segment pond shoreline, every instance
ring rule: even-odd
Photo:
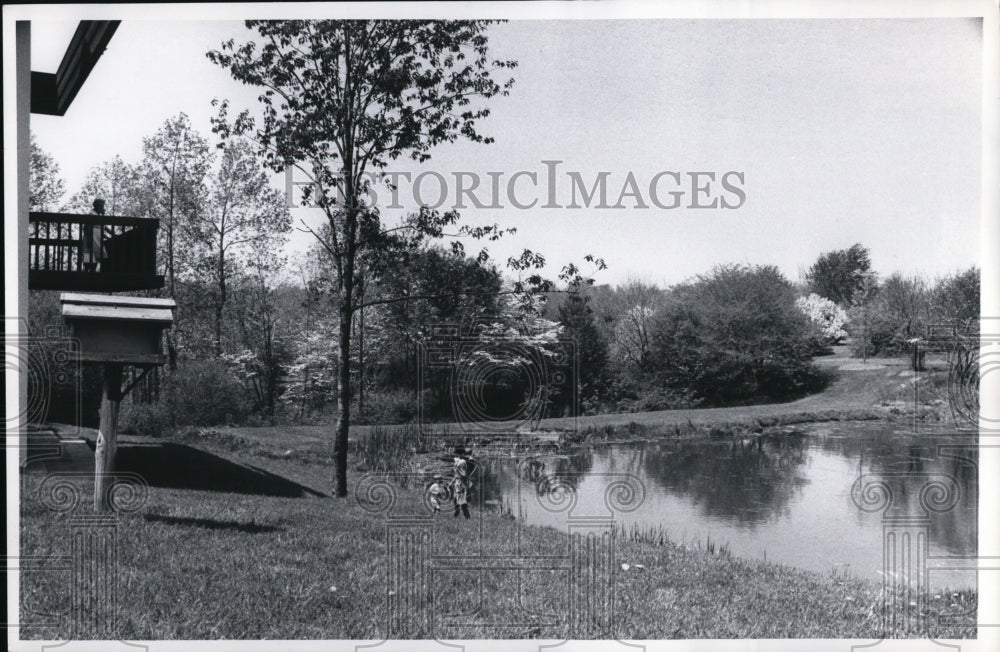
[[[975,457],[938,457],[933,451],[941,442],[941,434],[907,432],[910,424],[882,420],[799,423],[768,428],[747,438],[621,439],[615,443],[600,442],[568,451],[539,451],[524,458],[486,458],[482,489],[498,504],[530,523],[563,526],[566,514],[550,509],[546,493],[569,490],[575,510],[600,510],[602,490],[606,502],[613,476],[626,476],[642,487],[640,504],[615,519],[659,541],[700,542],[710,539],[746,559],[766,559],[823,574],[837,568],[875,579],[883,566],[875,552],[882,544],[883,508],[918,517],[925,512],[917,500],[926,477],[940,478],[956,502],[929,521],[931,556],[971,557],[976,555],[976,499]],[[976,587],[975,573],[938,573],[935,585],[964,589]],[[885,489],[887,502],[878,506],[863,504],[864,487]]]
[[[191,428],[160,438],[121,436],[121,446],[177,445],[283,478],[324,494],[324,498],[287,498],[151,486],[149,507],[127,518],[134,543],[123,543],[121,575],[139,608],[122,623],[122,638],[381,638],[385,612],[385,525],[359,507],[354,495],[344,501],[331,497],[333,426]],[[878,581],[807,570],[777,561],[743,558],[730,553],[724,541],[691,544],[654,533],[621,529],[614,538],[616,621],[613,629],[619,638],[787,638],[976,637],[976,590],[928,592],[913,603]],[[716,443],[754,441],[783,428],[820,423],[935,424],[950,418],[941,393],[922,392],[919,405],[908,399],[912,388],[902,366],[848,370],[823,393],[785,404],[581,417],[577,420],[543,420],[537,430],[487,442],[476,433],[467,438],[477,458],[511,459],[557,453],[562,456],[634,442]],[[353,427],[349,471],[354,481],[377,471],[365,461],[378,458],[380,450],[364,451],[365,441],[377,430],[406,440],[395,471],[418,481],[398,490],[398,507],[416,514],[423,507],[417,486],[433,472],[451,473],[447,454],[462,440],[461,431],[439,439],[421,434],[419,425]],[[539,550],[567,548],[569,536],[563,528],[516,521],[500,508],[480,510],[481,530],[447,514],[433,522],[439,537],[459,546],[478,546],[473,535],[482,531],[483,553],[504,553],[504,544],[519,536]],[[64,539],[65,523],[44,508],[30,490],[22,492],[22,551],[46,551]],[[514,631],[489,625],[452,632],[454,638],[564,638],[568,633],[561,627]],[[38,585],[29,589],[34,605],[55,607],[63,593],[58,587]],[[253,549],[256,558],[269,562],[255,566],[253,583],[241,582],[244,560],[230,550]],[[520,608],[502,577],[491,590],[500,611]],[[191,586],[190,565],[212,569],[213,585]],[[557,583],[547,578],[537,586],[538,599],[562,600]],[[293,590],[313,606],[283,612]],[[885,616],[891,611],[906,628],[885,630]],[[166,608],[174,610],[172,621],[163,623],[156,614]],[[940,386],[944,376],[936,371],[922,378]],[[264,627],[275,617],[285,624],[280,632]],[[330,609],[343,610],[338,625],[327,618]],[[458,586],[455,595],[476,599],[468,587]],[[26,635],[31,638],[52,638],[49,631]],[[96,433],[72,431],[86,439]],[[149,602],[138,601],[137,586]],[[22,576],[22,597],[29,580]]]
[[[776,429],[790,426],[823,423],[879,422],[886,424],[913,424],[914,415],[895,408],[872,408],[865,410],[826,410],[818,412],[798,412],[768,417],[750,417],[742,419],[699,422],[689,421],[683,424],[653,425],[633,421],[626,423],[599,427],[591,426],[575,432],[553,430],[547,431],[526,432],[516,438],[469,440],[480,457],[528,457],[549,453],[570,454],[591,447],[642,442],[652,443],[677,441],[690,442],[717,442],[753,440]],[[917,413],[916,419],[922,423],[936,423],[944,420],[937,410],[927,409]]]
[[[123,638],[380,638],[385,606],[385,524],[359,507],[355,498],[281,498],[153,486],[147,508],[127,518],[131,542],[122,542],[120,572],[126,587],[122,595],[138,606],[121,625]],[[651,539],[643,534],[621,530],[614,543],[615,633],[619,638],[857,638],[912,637],[970,638],[976,636],[976,590],[928,593],[911,605],[908,596],[885,590],[879,581],[806,570],[775,561],[743,558],[730,554],[725,545]],[[268,428],[265,436],[242,435],[236,428],[185,433],[166,439],[321,490],[329,489],[332,467],[326,441],[312,440],[308,456],[301,442]],[[509,542],[520,536],[531,551],[564,550],[570,538],[565,529],[520,522],[489,508],[472,516],[482,522],[483,554],[503,554]],[[711,427],[699,423],[683,440],[723,441],[781,426],[828,421],[907,422],[874,410],[867,413],[848,410],[791,414],[767,420],[741,421],[724,428],[717,423],[715,438],[698,429]],[[65,521],[45,510],[30,489],[22,497],[22,551],[44,551],[64,539]],[[563,638],[567,633],[561,626],[520,631],[486,626],[470,627],[448,634],[456,638]],[[448,514],[434,520],[435,537],[461,548],[478,549],[478,529]],[[510,578],[497,577],[491,589],[498,610],[519,608]],[[399,488],[397,508],[415,515],[422,507],[420,490]],[[230,552],[242,548],[254,550],[254,557],[267,563],[255,565],[252,584],[238,581],[245,557]],[[558,603],[560,582],[533,577],[537,599]],[[59,600],[58,587],[38,586],[29,590],[33,605],[44,606]],[[674,431],[624,427],[624,444],[657,434],[666,441]],[[190,565],[213,569],[211,585],[190,584]],[[298,591],[314,608],[284,612],[290,590]],[[416,456],[440,467],[442,449]],[[889,612],[908,628],[885,629],[884,619]],[[460,585],[449,590],[475,601],[474,589]],[[261,629],[274,616],[285,624],[280,631]],[[330,609],[338,609],[345,617],[335,624],[327,618]],[[170,607],[174,619],[164,623],[156,613]],[[579,447],[616,443],[593,437]],[[352,452],[352,474],[357,482],[359,457]],[[27,635],[33,638],[51,638],[52,631]],[[199,604],[196,611],[169,605]]]

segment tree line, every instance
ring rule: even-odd
[[[456,325],[454,348],[499,328],[510,343],[551,350],[556,342],[572,342],[575,370],[567,385],[546,388],[544,416],[727,405],[789,399],[820,389],[826,380],[811,360],[849,337],[856,356],[900,355],[933,324],[953,324],[967,330],[979,316],[979,271],[976,267],[933,281],[895,273],[880,280],[872,270],[869,250],[861,245],[821,254],[798,284],[788,280],[773,266],[724,265],[666,289],[634,279],[616,286],[580,284],[576,292],[540,292],[526,312],[511,278],[493,261],[468,255],[458,242],[412,236],[363,258],[364,282],[358,284],[359,308],[351,314],[349,357],[355,423],[403,423],[420,418],[445,421],[455,418],[453,368],[428,366],[424,356],[437,326]],[[307,255],[289,261],[279,254],[292,225],[283,197],[269,185],[265,170],[246,142],[211,147],[182,113],[144,140],[145,159],[133,165],[116,158],[92,168],[80,189],[60,205],[65,185],[51,156],[33,146],[32,208],[86,212],[94,197],[105,198],[112,213],[160,216],[159,263],[168,283],[164,291],[178,300],[177,322],[168,336],[172,362],[155,387],[132,397],[123,418],[126,427],[152,434],[171,427],[225,423],[323,423],[335,419],[341,357],[337,348],[341,300],[328,252],[330,236],[322,228]],[[514,370],[489,377],[484,386],[485,418],[521,415],[540,390]],[[60,322],[54,295],[33,292],[32,321],[52,325]],[[440,229],[458,218],[422,211],[401,221],[401,231],[421,220]],[[515,353],[491,362],[516,369]]]
[[[104,198],[110,213],[159,218],[158,264],[178,308],[166,341],[169,362],[158,385],[129,399],[122,421],[138,431],[224,422],[332,420],[334,425],[336,495],[346,496],[347,442],[351,422],[454,418],[466,409],[483,418],[726,404],[783,399],[814,390],[824,382],[810,360],[828,337],[821,322],[836,312],[813,301],[809,310],[795,303],[805,293],[770,266],[723,266],[667,289],[635,281],[617,287],[595,286],[582,264],[567,263],[555,279],[545,277],[546,256],[529,249],[502,262],[491,259],[487,244],[515,232],[497,225],[465,225],[456,212],[421,209],[394,221],[363,201],[372,175],[402,158],[426,163],[438,146],[462,139],[486,145],[494,140],[479,128],[489,114],[488,103],[511,93],[517,62],[493,57],[489,43],[490,21],[246,21],[247,42],[227,41],[205,55],[240,82],[261,89],[254,110],[214,99],[213,142],[195,130],[182,113],[143,140],[143,159],[135,165],[116,158],[94,168],[62,209],[87,213],[94,198]],[[851,250],[817,260],[809,286],[839,309],[853,311],[849,324],[865,324],[863,342],[879,346],[919,327],[917,317],[900,326],[899,317],[923,310],[901,284],[867,274],[866,252]],[[284,200],[267,176],[292,167],[310,177],[300,202],[319,209],[319,223],[300,223],[315,239],[309,254],[286,261],[280,253],[292,222]],[[64,190],[54,160],[32,147],[32,210],[56,206]],[[53,297],[34,297],[31,317],[42,324],[59,321]],[[966,285],[957,279],[934,305],[950,302]],[[468,397],[460,381],[467,368],[477,369]],[[583,260],[598,272],[604,261],[588,253]],[[434,351],[443,364],[428,364],[428,346]]]

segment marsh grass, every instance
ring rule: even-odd
[[[428,443],[417,425],[404,425],[402,426],[374,426],[368,430],[366,434],[355,440],[349,448],[349,452],[355,456],[359,468],[369,472],[395,472],[410,469],[415,455],[426,452]]]
[[[710,535],[707,535],[705,540],[704,549],[708,554],[728,558],[732,557],[728,542],[720,544],[718,541],[712,539]]]
[[[618,523],[616,527],[616,536],[624,542],[644,544],[654,546],[677,546],[675,539],[671,537],[663,526],[644,526],[634,523],[630,524]],[[732,554],[728,542],[722,543],[711,538],[711,535],[707,535],[704,541],[697,538],[692,539],[690,545],[680,544],[682,548],[686,547],[691,550],[704,552],[709,555],[727,558],[731,558]]]
[[[673,545],[672,539],[667,536],[665,528],[661,526],[642,526],[634,523],[629,525],[618,523],[616,536],[621,540],[626,542],[643,543],[653,545]]]

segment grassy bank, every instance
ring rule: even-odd
[[[364,511],[355,499],[316,497],[330,485],[331,467],[249,448],[237,450],[223,442],[207,440],[195,450],[267,477],[313,490],[296,497],[272,495],[266,482],[257,483],[254,493],[207,489],[197,467],[152,477],[147,500],[137,512],[119,515],[117,564],[119,588],[117,637],[134,640],[167,638],[381,638],[387,635],[389,558],[384,517]],[[889,596],[891,609],[924,620],[899,619],[908,625],[883,632],[883,600],[880,584],[811,573],[764,562],[731,558],[722,546],[682,546],[649,532],[621,531],[615,542],[613,635],[620,638],[855,637],[909,636],[966,637],[975,635],[975,594],[929,595],[923,615],[900,596]],[[567,570],[540,568],[517,572],[457,570],[435,574],[430,601],[436,623],[415,622],[405,632],[408,637],[477,638],[562,638],[566,636]],[[523,558],[566,554],[570,540],[564,531],[519,524],[501,512],[476,510],[472,522],[442,514],[433,522],[434,553]],[[51,512],[40,500],[41,474],[27,474],[22,481],[22,556],[70,555],[70,515]],[[30,623],[32,613],[64,614],[69,608],[68,574],[42,566],[22,575],[22,618]],[[410,516],[423,513],[419,491],[400,489],[392,514]],[[24,637],[59,638],[72,634],[66,625],[27,628]],[[89,512],[89,483],[80,480],[81,512]],[[448,618],[448,614],[476,612],[474,618]]]
[[[364,511],[355,498],[337,499],[326,495],[332,483],[332,430],[326,426],[196,429],[162,440],[123,437],[119,456],[130,455],[150,485],[147,499],[136,512],[119,514],[116,566],[119,587],[116,637],[127,639],[186,638],[382,638],[388,635],[390,589],[386,581],[391,562],[384,516]],[[976,593],[964,591],[915,596],[885,595],[877,582],[814,573],[760,561],[734,558],[716,542],[685,546],[653,530],[619,530],[614,545],[614,638],[650,638],[919,637],[962,638],[975,636]],[[904,362],[878,361],[845,369],[825,392],[787,404],[586,417],[578,420],[548,420],[515,442],[476,443],[477,455],[521,453],[635,439],[752,437],[768,428],[806,422],[873,419],[942,418],[947,375],[940,368],[919,376],[908,375]],[[566,627],[569,576],[565,566],[537,564],[521,571],[455,569],[434,574],[431,595],[422,597],[435,621],[417,620],[404,627],[404,638],[563,638],[571,634]],[[31,623],[36,614],[56,614],[56,625],[22,629],[24,637],[56,639],[73,635],[66,616],[70,607],[70,573],[45,560],[70,554],[71,514],[53,512],[41,502],[42,468],[22,477],[21,556],[40,559],[22,577],[22,622]],[[520,524],[496,507],[475,510],[472,522],[442,514],[433,523],[434,554],[527,559],[549,555],[564,559],[570,544],[566,531]],[[411,426],[351,428],[350,464],[352,481],[372,471],[416,471],[438,466],[446,445]],[[418,490],[398,488],[393,514],[409,517],[425,513]],[[67,443],[67,466],[48,469],[91,471],[93,463],[87,446]],[[91,484],[76,480],[82,500],[77,513],[89,513]],[[886,609],[897,616],[895,625],[884,631]],[[909,401],[917,384],[920,403]]]

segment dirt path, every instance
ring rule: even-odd
[[[758,418],[766,418],[810,412],[871,410],[883,396],[912,377],[906,358],[870,358],[867,362],[851,357],[848,346],[835,347],[834,355],[817,358],[813,361],[821,368],[837,372],[837,378],[822,392],[789,402],[732,407],[682,409],[636,413],[614,413],[571,418],[555,418],[542,420],[539,425],[540,429],[558,429],[614,426],[635,423],[650,426],[686,425],[689,421],[696,424],[723,423]],[[947,367],[943,360],[928,360],[928,370],[935,373]]]

